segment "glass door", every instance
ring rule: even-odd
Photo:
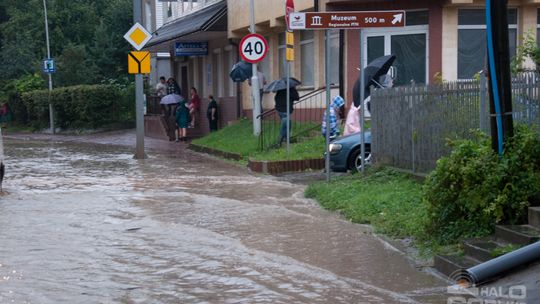
[[[428,34],[427,26],[412,26],[404,29],[368,29],[364,30],[363,41],[364,53],[368,55],[364,59],[364,65],[381,56],[393,54],[397,56],[393,65],[395,69],[395,74],[394,85],[404,85],[412,83],[423,84],[428,82]]]

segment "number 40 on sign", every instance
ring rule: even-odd
[[[268,52],[268,44],[265,38],[258,34],[249,34],[242,39],[239,45],[239,51],[241,56],[244,61],[251,63],[255,63],[259,62],[265,58]]]

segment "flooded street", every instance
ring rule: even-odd
[[[132,159],[132,149],[121,146],[10,139],[4,141],[6,160],[5,194],[0,199],[0,303],[446,303],[446,282],[415,268],[404,255],[371,234],[367,228],[349,223],[333,213],[322,210],[316,202],[303,198],[304,186],[273,178],[250,175],[244,169],[184,150],[148,152],[150,159],[139,161]]]

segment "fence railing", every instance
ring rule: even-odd
[[[318,130],[321,125],[321,118],[325,108],[325,104],[326,96],[324,92],[326,88],[324,87],[310,92],[301,96],[299,101],[296,101],[293,106],[294,110],[291,116],[291,142],[301,141],[301,138],[312,131]],[[275,109],[271,109],[264,112],[260,115],[261,119],[261,132],[259,138],[259,150],[266,150],[278,147],[280,138],[281,126],[281,119]]]
[[[416,85],[373,91],[371,102],[372,128],[372,150],[374,161],[392,166],[417,172],[429,172],[434,168],[438,159],[451,151],[446,144],[447,138],[469,138],[471,129],[479,129],[485,132],[489,132],[489,97],[485,77],[477,81],[468,81],[450,82],[439,85],[416,86]],[[524,73],[512,78],[513,114],[515,122],[526,123],[540,130],[540,74]]]
[[[160,102],[161,98],[155,95],[146,95],[146,113],[151,115],[155,115],[162,114],[162,112]]]

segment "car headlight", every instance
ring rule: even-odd
[[[331,143],[329,146],[329,152],[332,154],[336,154],[340,152],[342,148],[342,145],[337,143]]]

